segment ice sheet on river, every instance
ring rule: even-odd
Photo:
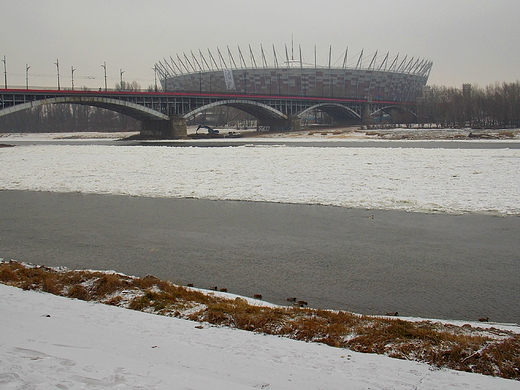
[[[505,149],[348,148],[334,148],[251,145],[234,147],[204,148],[185,147],[78,145],[38,145],[3,148],[0,153],[1,174],[0,189],[119,194],[153,197],[191,197],[196,198],[332,205],[353,208],[382,209],[395,209],[419,212],[447,212],[451,213],[480,212],[499,214],[520,214],[520,150]]]

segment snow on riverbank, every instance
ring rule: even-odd
[[[216,327],[168,317],[162,317],[115,307],[81,301],[0,285],[0,329],[0,388],[5,389],[44,389],[49,388],[72,389],[100,388],[135,389],[307,389],[442,389],[450,388],[467,389],[520,389],[520,382],[442,369],[438,370],[423,364],[374,355],[357,353],[346,350],[232,329]]]
[[[452,213],[481,212],[501,215],[520,214],[520,149],[460,149],[307,147],[269,146],[252,143],[245,146],[210,148],[152,146],[48,145],[43,144],[2,148],[0,158],[3,169],[0,178],[0,189],[119,194],[153,197],[188,197],[221,200],[238,200],[331,205],[353,208],[382,209],[394,209],[418,212],[445,212]]]

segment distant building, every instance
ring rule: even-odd
[[[391,58],[387,55],[378,57],[376,53],[363,59],[363,52],[349,65],[346,52],[341,66],[333,66],[329,54],[329,64],[325,65],[303,63],[302,59],[289,59],[286,48],[285,60],[281,64],[273,47],[273,57],[269,63],[262,48],[260,58],[256,59],[250,48],[246,61],[239,47],[239,54],[227,52],[227,62],[218,48],[216,54],[209,51],[204,55],[200,50],[198,56],[177,55],[175,59],[161,61],[156,64],[163,90],[170,92],[227,93],[254,95],[314,96],[323,97],[352,98],[392,101],[415,101],[422,93],[433,65],[431,61],[398,56]]]

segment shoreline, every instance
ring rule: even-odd
[[[310,127],[295,131],[279,132],[264,132],[247,129],[221,128],[220,131],[224,133],[231,131],[242,136],[242,138],[213,138],[198,140],[205,142],[238,142],[246,140],[277,141],[281,140],[334,142],[343,141],[403,141],[407,142],[432,141],[484,143],[489,142],[520,143],[520,129],[474,129],[466,128],[456,129],[452,128],[402,127],[375,126],[327,126],[315,128]],[[115,140],[132,142],[134,137],[139,135],[139,131],[130,131],[126,132],[73,132],[51,133],[0,133],[0,141],[8,140],[47,141],[51,140],[62,141]],[[189,138],[181,140],[170,140],[152,139],[148,141],[195,141]],[[195,134],[196,126],[188,126],[188,135]],[[135,139],[135,141],[146,141],[142,139]]]
[[[320,309],[309,307],[305,304],[290,304],[284,305],[276,304],[266,301],[259,297],[250,297],[229,292],[191,286],[178,285],[168,280],[161,280],[152,275],[141,277],[121,273],[114,270],[82,269],[71,269],[62,266],[54,267],[49,267],[43,264],[20,262],[15,259],[6,260],[0,257],[0,267],[4,266],[8,269],[10,264],[14,264],[14,267],[23,267],[30,269],[43,270],[43,274],[47,273],[81,275],[86,278],[103,275],[109,278],[119,278],[123,280],[141,280],[162,285],[166,283],[185,291],[199,293],[210,298],[215,298],[237,303],[245,303],[250,306],[269,309],[307,309],[312,312],[318,312],[322,311],[334,314],[340,314],[346,310],[332,309]],[[439,318],[428,318],[409,316],[402,316],[397,313],[388,313],[377,315],[346,312],[354,316],[386,320],[400,320],[415,323],[427,322],[433,324],[451,325],[463,328],[469,325],[477,330],[482,329],[488,331],[495,329],[520,335],[520,323],[508,322],[494,322],[484,318],[477,320],[443,319]],[[115,306],[131,310],[127,305],[131,299],[144,295],[145,291],[144,287],[138,288],[134,291],[120,291],[116,289],[116,293],[129,295],[119,303],[109,302],[114,296],[94,298],[95,294],[87,299],[83,297],[68,296],[63,292],[49,292],[38,286],[39,283],[43,283],[44,277],[42,279],[34,278],[34,284],[29,288],[20,286],[24,280],[8,280],[0,281],[0,285],[17,288],[26,291],[31,291],[59,296],[71,299],[84,300],[102,304]],[[180,317],[174,313],[162,314],[152,306],[149,311],[144,308],[140,310],[151,314],[172,317]],[[179,313],[185,316],[192,311],[184,309],[187,313]]]

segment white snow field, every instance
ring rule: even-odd
[[[0,285],[0,389],[7,389],[180,389],[203,390],[280,389],[314,390],[319,389],[416,389],[420,390],[447,389],[520,389],[520,382],[443,369],[435,369],[425,364],[389,358],[384,356],[358,353],[347,350],[233,329],[216,327],[174,318],[158,316],[116,307],[71,299]]]
[[[353,208],[380,209],[396,209],[417,212],[437,212],[458,213],[475,212],[502,215],[520,215],[520,149],[470,149],[303,147],[250,144],[246,146],[226,147],[187,147],[79,145],[59,145],[43,144],[2,148],[0,154],[0,189],[113,194],[153,197],[187,197],[220,200],[238,200],[331,205]]]

